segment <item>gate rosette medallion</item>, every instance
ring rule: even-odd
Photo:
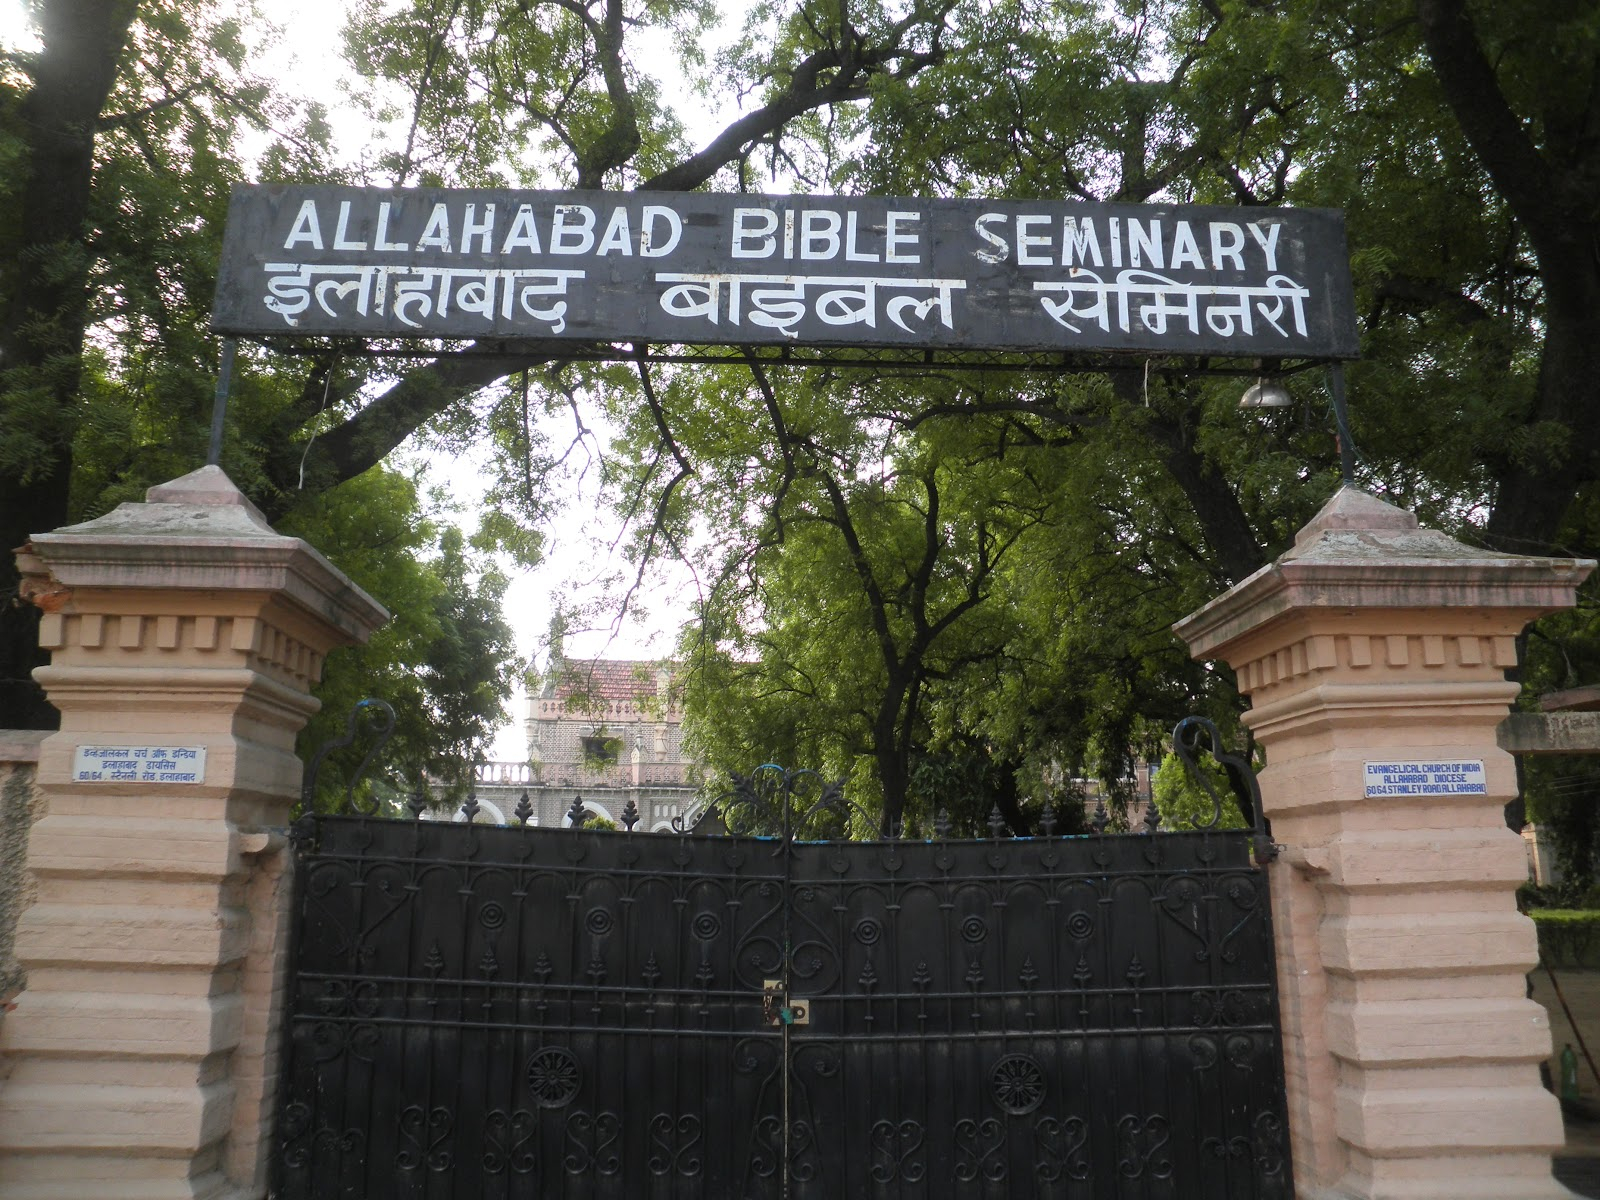
[[[996,1104],[1010,1115],[1021,1116],[1033,1112],[1043,1101],[1046,1089],[1044,1072],[1035,1060],[1025,1055],[1009,1055],[996,1062],[989,1075]]]
[[[544,1047],[537,1051],[530,1061],[527,1072],[528,1083],[539,1105],[548,1108],[562,1107],[570,1103],[578,1092],[581,1078],[578,1064],[571,1052],[561,1047]]]

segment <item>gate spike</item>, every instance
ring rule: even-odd
[[[638,807],[634,799],[630,798],[621,813],[620,819],[626,831],[632,832],[639,822],[641,817]]]
[[[467,823],[471,824],[480,811],[475,792],[475,787],[469,793],[466,801],[462,806],[460,811],[465,816]]]
[[[428,807],[428,794],[424,783],[419,780],[410,797],[407,806],[414,820],[420,820]]]
[[[1046,798],[1040,821],[1040,827],[1045,836],[1052,836],[1057,824],[1056,812],[1051,802]]]
[[[514,815],[520,825],[525,827],[533,814],[533,808],[526,788],[521,795],[514,811]]]
[[[1103,796],[1098,796],[1095,811],[1091,820],[1091,826],[1096,834],[1103,834],[1109,822],[1109,816],[1105,806]]]
[[[1040,980],[1040,976],[1032,962],[1031,956],[1025,956],[1018,978],[1021,985],[1025,990],[1031,991]]]
[[[1144,821],[1147,833],[1155,833],[1160,825],[1162,817],[1153,799],[1148,803]]]
[[[584,804],[582,795],[576,795],[566,815],[570,825],[574,828],[580,828],[588,821],[590,814]]]
[[[997,801],[991,809],[987,822],[991,837],[999,838],[1006,827],[1006,821],[1000,812]]]
[[[941,807],[937,812],[934,819],[934,832],[936,837],[940,839],[947,839],[952,829],[950,814],[946,808]]]

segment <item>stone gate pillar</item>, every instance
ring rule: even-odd
[[[41,748],[38,781],[44,814],[33,827],[27,864],[37,884],[36,903],[20,917],[15,944],[27,985],[0,1026],[0,1195],[9,1200],[258,1198],[265,1194],[266,1129],[276,1070],[277,1002],[286,919],[284,829],[300,780],[293,739],[318,705],[309,693],[330,648],[365,640],[387,615],[303,541],[276,534],[217,467],[207,467],[89,522],[38,536],[19,554],[26,593],[45,611],[40,635],[53,660],[36,674],[63,720]]]
[[[1594,562],[1496,555],[1418,527],[1416,517],[1347,486],[1299,533],[1293,550],[1175,626],[1196,657],[1228,661],[1252,707],[1243,718],[1266,751],[1262,802],[1283,855],[1270,869],[1297,1194],[1318,1200],[1528,1200],[1569,1195],[1550,1175],[1550,1152],[1562,1144],[1561,1114],[1536,1069],[1551,1047],[1544,1011],[1525,996],[1524,976],[1537,960],[1534,925],[1515,908],[1514,890],[1526,877],[1525,849],[1504,822],[1503,807],[1516,793],[1513,760],[1496,746],[1496,729],[1519,689],[1504,674],[1516,664],[1516,637],[1530,619],[1574,605],[1574,592]]]

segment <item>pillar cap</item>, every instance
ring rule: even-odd
[[[1292,549],[1172,627],[1196,658],[1226,657],[1221,648],[1292,611],[1424,610],[1503,611],[1516,627],[1542,614],[1572,607],[1577,587],[1595,567],[1595,560],[1510,555],[1464,544],[1439,531],[1421,527],[1415,515],[1346,484],[1298,534]]]
[[[51,610],[66,607],[73,592],[102,588],[186,591],[276,593],[334,628],[339,640],[364,641],[390,617],[386,610],[305,541],[279,534],[218,466],[208,466],[148,490],[144,502],[126,502],[101,517],[35,536],[19,555],[26,575],[37,569],[48,576],[48,585],[36,579],[27,590],[49,595]]]

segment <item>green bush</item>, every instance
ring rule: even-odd
[[[1217,808],[1210,794],[1190,776],[1189,771],[1175,752],[1168,752],[1158,769],[1153,785],[1153,799],[1161,818],[1161,829],[1171,832],[1181,832],[1208,826]],[[1221,801],[1221,813],[1215,827],[1219,829],[1240,829],[1248,827],[1229,784],[1226,770],[1212,759],[1202,757],[1197,764],[1215,790]]]
[[[1547,965],[1557,968],[1600,968],[1600,909],[1533,909],[1529,914],[1535,922],[1541,957]]]
[[[1561,910],[1600,910],[1600,885],[1586,885],[1569,881],[1557,884],[1541,886],[1531,880],[1519,886],[1517,893],[1518,909],[1525,913],[1538,909]]]

